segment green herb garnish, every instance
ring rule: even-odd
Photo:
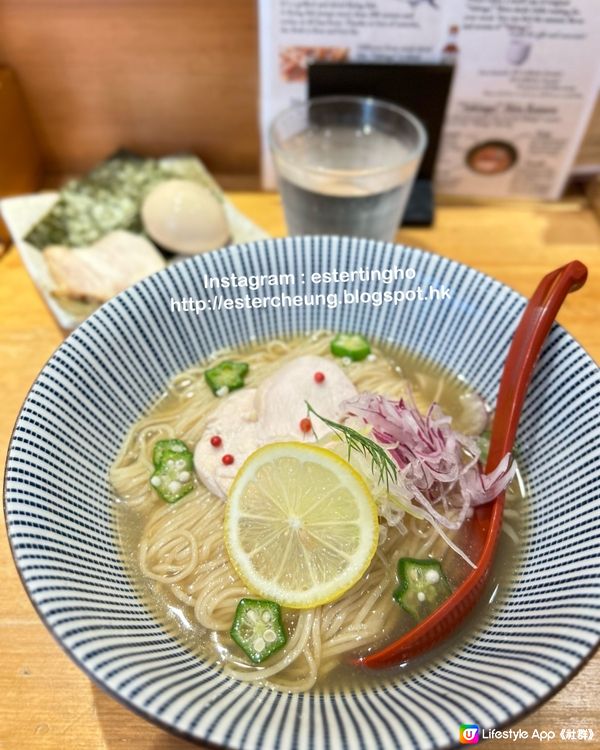
[[[374,475],[378,472],[378,482],[381,483],[385,481],[386,487],[389,491],[390,481],[395,482],[397,478],[397,470],[394,462],[384,448],[355,429],[328,419],[320,415],[306,402],[308,413],[313,415],[329,427],[339,439],[346,442],[348,447],[348,461],[350,461],[352,451],[360,452],[363,456],[371,458],[371,470]]]

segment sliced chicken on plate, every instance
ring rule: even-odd
[[[83,248],[71,248],[57,245],[45,247],[43,255],[55,285],[53,292],[55,296],[103,303],[141,279],[165,267],[165,261],[154,245],[142,236],[122,230],[118,230],[109,233],[91,246]]]

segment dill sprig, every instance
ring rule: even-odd
[[[388,491],[390,481],[395,482],[397,478],[397,470],[394,462],[384,448],[377,443],[355,429],[328,419],[320,415],[306,402],[308,413],[313,415],[327,425],[339,439],[346,442],[348,447],[348,461],[350,461],[352,451],[360,452],[363,456],[371,458],[371,470],[374,475],[378,472],[378,483],[385,481]]]

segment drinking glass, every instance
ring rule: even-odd
[[[426,131],[418,119],[408,111],[393,104],[371,98],[337,96],[312,99],[283,111],[274,119],[269,132],[269,140],[283,202],[289,234],[333,234],[392,240],[399,225],[427,142]]]

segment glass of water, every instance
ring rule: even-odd
[[[409,112],[395,105],[371,98],[337,96],[314,99],[295,105],[279,114],[270,126],[269,139],[283,202],[289,234],[333,234],[392,240],[399,225],[427,142],[426,131],[418,119]]]

